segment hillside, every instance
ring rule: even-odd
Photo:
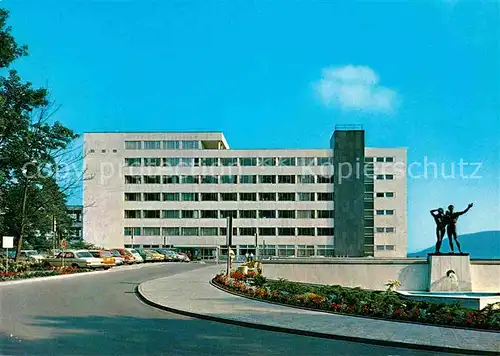
[[[458,239],[460,243],[463,252],[470,253],[471,259],[500,259],[500,231],[482,231],[482,232],[460,235]],[[428,253],[432,253],[436,250],[434,245],[426,249],[416,252],[408,254],[408,257],[426,257]],[[441,252],[446,253],[450,251],[449,243],[447,238],[445,238],[441,248]],[[458,251],[454,243],[456,253]]]

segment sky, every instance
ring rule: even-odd
[[[10,23],[17,41],[29,45],[29,56],[13,64],[23,78],[39,86],[48,86],[52,97],[61,107],[56,118],[79,133],[92,131],[223,131],[231,148],[327,148],[336,124],[362,124],[366,132],[366,142],[368,147],[406,147],[408,151],[408,244],[409,252],[427,247],[435,241],[434,224],[428,210],[453,204],[460,209],[473,202],[475,207],[459,221],[459,234],[500,229],[500,14],[498,0],[356,1],[119,1],[81,1],[3,0],[0,5],[11,11]]]

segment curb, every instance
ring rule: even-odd
[[[498,356],[498,352],[494,351],[488,351],[456,348],[443,346],[434,346],[409,343],[367,338],[309,331],[289,328],[241,321],[206,315],[174,308],[157,303],[149,299],[143,294],[141,286],[144,282],[135,287],[135,293],[142,302],[150,306],[166,311],[190,317],[227,324],[239,326],[268,331],[278,332],[296,335],[307,336],[320,338],[353,342],[380,346],[384,346],[408,349],[412,349],[429,351],[451,353],[473,355],[477,355],[478,351],[482,355],[487,355]],[[214,287],[210,281],[210,285]]]
[[[85,272],[75,273],[63,275],[50,276],[40,277],[29,278],[17,280],[0,282],[0,287],[18,284],[31,283],[50,280],[54,280],[74,278],[78,276],[85,275],[97,275],[101,273],[105,273],[110,271],[110,269],[106,270],[100,271]]]

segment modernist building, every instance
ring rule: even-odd
[[[93,244],[111,248],[134,245],[158,247],[163,245],[195,250],[203,257],[214,256],[217,250],[224,254],[227,216],[233,216],[233,244],[239,254],[254,252],[256,238],[260,254],[275,256],[345,256],[406,257],[407,212],[406,201],[406,148],[365,148],[364,131],[359,128],[350,129],[337,128],[333,135],[329,148],[321,149],[240,150],[230,148],[223,134],[219,132],[179,133],[88,133],[84,134],[85,165],[92,178],[84,182],[84,206],[88,207],[83,216],[85,239]]]
[[[83,210],[83,206],[79,205],[67,205],[66,208],[72,222],[71,227],[69,233],[71,239],[78,239],[83,237],[83,227],[82,218]]]

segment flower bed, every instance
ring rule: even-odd
[[[19,265],[12,264],[12,268],[9,264],[9,271],[5,271],[0,272],[0,282],[33,278],[40,277],[56,276],[61,275],[71,274],[84,272],[88,272],[90,270],[80,269],[68,266],[64,267],[49,267],[45,268],[40,265],[36,265],[34,264],[27,269]]]
[[[255,273],[245,275],[239,272],[232,272],[230,278],[222,274],[217,275],[212,282],[223,289],[265,301],[269,301],[293,306],[313,309],[321,311],[396,320],[416,322],[429,324],[471,328],[487,330],[500,330],[500,310],[494,307],[500,307],[500,303],[492,304],[480,311],[473,310],[459,307],[458,304],[452,305],[406,300],[399,297],[396,293],[389,289],[384,292],[363,290],[359,288],[348,288],[340,286],[314,286],[291,282],[284,280],[270,281]]]

